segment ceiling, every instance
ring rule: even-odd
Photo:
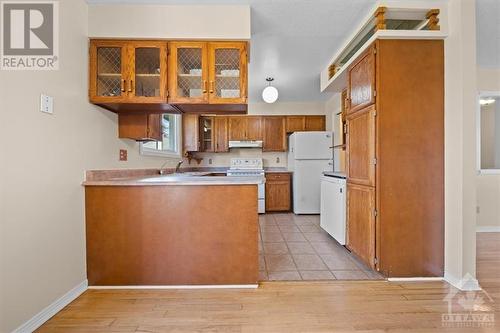
[[[476,22],[477,28],[476,32],[477,38],[477,62],[479,66],[487,68],[493,68],[500,69],[500,0],[477,0],[476,11]]]
[[[261,93],[262,89],[267,85],[265,79],[270,76],[275,78],[274,84],[279,90],[279,101],[301,101],[301,102],[326,100],[330,96],[319,91],[319,74],[329,60],[352,31],[365,16],[376,1],[372,0],[218,0],[150,0],[146,1],[132,0],[88,0],[89,3],[173,4],[178,5],[196,4],[200,5],[211,4],[247,4],[251,6],[251,13],[252,33],[249,70],[249,97],[252,102],[262,102]]]

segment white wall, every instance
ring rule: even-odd
[[[500,174],[480,174],[476,176],[477,196],[477,205],[479,209],[477,216],[477,226],[478,230],[500,230]],[[500,92],[500,69],[477,68],[477,83],[479,91],[495,91]]]
[[[445,278],[451,283],[458,286],[467,273],[475,278],[475,262],[476,254],[475,237],[476,215],[476,169],[476,135],[475,131],[476,109],[476,53],[475,14],[475,0],[452,1],[448,2],[449,14],[449,35],[445,41]]]
[[[210,5],[189,6],[175,5],[90,5],[88,18],[89,24],[89,37],[141,38],[184,39],[204,39],[249,40],[251,36],[250,23],[250,6],[246,5],[231,6],[227,5],[222,6]]]

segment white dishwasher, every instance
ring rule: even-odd
[[[333,237],[342,245],[345,245],[346,239],[346,181],[345,177],[336,173],[325,173],[321,179],[321,203],[320,226]]]

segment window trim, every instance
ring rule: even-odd
[[[481,164],[481,110],[480,99],[484,97],[500,97],[500,91],[489,91],[483,90],[485,91],[479,91],[477,95],[476,108],[476,167],[478,174],[483,175],[489,175],[500,174],[500,168],[482,169]]]
[[[145,147],[143,142],[140,143],[140,155],[147,156],[165,157],[180,158],[182,153],[182,144],[181,146],[182,136],[181,115],[177,114],[168,114],[173,116],[174,120],[175,136],[174,134],[175,143],[174,141],[175,150],[158,150]]]

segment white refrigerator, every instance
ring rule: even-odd
[[[295,132],[289,138],[288,165],[288,169],[293,172],[293,210],[295,214],[320,214],[320,199],[321,189],[320,180],[324,171],[333,171],[333,132],[323,131],[321,132]]]

